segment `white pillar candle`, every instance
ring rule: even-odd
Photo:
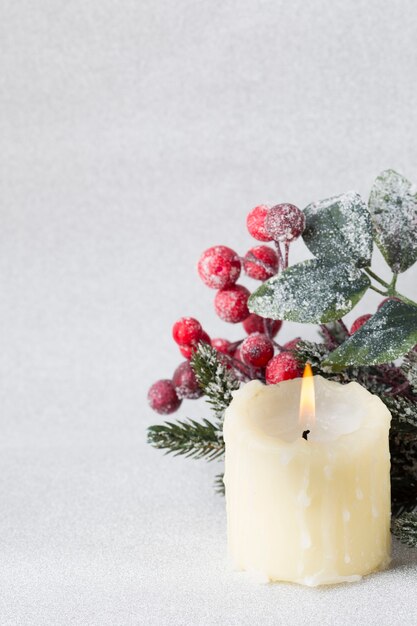
[[[271,581],[290,581],[311,586],[358,580],[364,575],[387,566],[390,552],[390,459],[388,437],[391,415],[380,399],[355,382],[343,385],[314,376],[316,422],[306,425],[310,430],[307,441],[301,436],[305,427],[299,421],[301,378],[267,386],[255,380],[236,391],[225,416],[224,437],[226,446],[225,475],[229,554],[236,569],[254,572]]]

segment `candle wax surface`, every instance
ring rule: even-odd
[[[390,561],[390,460],[388,438],[391,415],[381,400],[356,383],[343,385],[315,376],[316,420],[302,425],[299,420],[301,378],[268,386],[253,380],[234,393],[232,402],[226,411],[223,431],[226,446],[225,478],[229,554],[236,569],[249,571],[270,581],[289,581],[311,586],[358,580],[361,576],[385,567]],[[310,430],[307,440],[302,437],[303,430]]]

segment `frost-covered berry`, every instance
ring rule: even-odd
[[[215,289],[221,289],[232,286],[239,277],[241,270],[241,262],[236,252],[225,246],[219,245],[207,249],[202,255],[198,263],[198,273],[205,284],[209,287]]]
[[[353,323],[350,329],[350,335],[352,335],[362,327],[372,316],[371,314],[364,314],[356,319]]]
[[[150,388],[148,394],[148,402],[152,409],[158,413],[163,414],[169,414],[175,412],[180,406],[182,401],[178,396],[171,380],[165,379],[161,379],[154,383]]]
[[[301,337],[297,337],[287,342],[283,345],[284,350],[290,351],[296,349],[298,344],[301,340]]]
[[[241,354],[241,345],[235,349],[235,350],[233,354],[233,358],[242,362],[243,362],[243,358]]]
[[[177,368],[174,373],[172,381],[177,394],[180,399],[194,399],[199,398],[202,394],[202,390],[197,381],[194,371],[188,361],[183,361]]]
[[[200,338],[200,342],[205,343],[211,345],[211,339],[207,333],[203,330],[202,334]]]
[[[279,266],[278,256],[274,250],[267,246],[263,245],[251,248],[246,254],[243,262],[245,273],[251,278],[264,281],[276,274]]]
[[[261,333],[266,333],[265,322],[269,328],[269,332],[271,337],[275,337],[282,325],[282,320],[273,320],[259,316],[257,314],[251,313],[243,322],[243,326],[248,335],[256,332]]]
[[[265,367],[274,355],[274,348],[272,342],[266,335],[259,333],[255,333],[248,336],[243,342],[240,348],[240,353],[244,362],[249,365],[255,367]]]
[[[290,352],[282,352],[271,359],[267,366],[265,375],[267,384],[275,384],[285,380],[288,380],[302,376],[303,372],[303,369],[294,355]]]
[[[186,345],[198,342],[201,337],[203,332],[201,324],[195,319],[191,317],[182,317],[173,326],[172,331],[172,335],[176,343],[180,345]]]
[[[234,352],[233,355],[234,363],[233,361],[233,366],[235,370],[239,373],[247,375],[248,371],[248,367],[244,364],[240,346],[238,346]]]
[[[291,204],[278,204],[270,209],[265,220],[265,227],[268,234],[273,240],[288,243],[292,242],[301,235],[305,227],[305,214],[298,208]]]
[[[247,288],[241,285],[235,285],[232,287],[226,288],[218,291],[215,298],[215,310],[218,316],[223,320],[230,323],[235,323],[242,322],[249,314],[247,303],[250,293]]]
[[[188,360],[190,360],[195,350],[195,346],[191,344],[186,344],[184,345],[179,345],[179,349],[182,356]]]
[[[227,340],[223,338],[215,338],[211,340],[211,346],[217,350],[219,352],[223,354],[229,354],[229,351],[231,343]]]
[[[196,349],[199,342],[208,343],[206,344],[211,344],[211,340],[207,333],[203,330],[200,337],[199,341],[194,341],[188,344],[179,345],[180,352],[188,361],[192,356]]]
[[[265,222],[269,209],[269,207],[265,205],[259,205],[250,211],[247,217],[247,226],[248,230],[252,237],[260,241],[271,241],[272,237],[269,235],[265,229]]]

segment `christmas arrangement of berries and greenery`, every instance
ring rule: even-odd
[[[392,413],[390,438],[393,533],[407,544],[417,546],[417,303],[397,290],[397,277],[417,262],[417,187],[396,172],[387,169],[376,179],[367,205],[354,191],[310,204],[302,211],[292,204],[260,205],[247,215],[247,231],[262,244],[250,249],[243,258],[227,246],[217,245],[205,251],[198,262],[198,272],[205,285],[216,290],[214,305],[217,315],[225,322],[244,325],[245,338],[232,342],[222,338],[211,339],[196,319],[188,317],[178,320],[173,327],[173,338],[185,360],[178,366],[172,378],[156,381],[149,390],[148,399],[151,407],[160,414],[170,414],[178,409],[183,400],[205,396],[213,411],[213,419],[168,421],[148,428],[148,440],[154,447],[179,455],[210,460],[221,459],[224,452],[222,425],[224,412],[240,384],[256,378],[269,385],[300,376],[308,361],[316,374],[344,383],[355,380],[382,399]],[[297,338],[283,345],[275,340],[284,320],[318,325],[319,341],[313,342]],[[381,301],[375,314],[361,315],[348,330],[342,318],[357,304],[369,288],[381,295]],[[289,250],[292,242],[301,236],[314,258],[289,267]],[[370,266],[374,242],[378,246],[393,275],[389,283],[378,276]],[[237,282],[242,271],[261,283],[252,293]],[[216,482],[219,491],[223,490],[222,474]]]

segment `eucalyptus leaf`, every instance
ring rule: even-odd
[[[331,353],[323,363],[324,366],[330,366],[334,369],[341,369],[347,365],[367,366],[388,363],[405,354],[417,343],[417,306],[394,300],[388,300],[367,322],[339,347]]]
[[[375,240],[389,266],[394,273],[400,273],[405,271],[417,261],[417,187],[413,185],[403,176],[392,170],[386,170],[378,176],[371,191],[369,201],[369,209],[372,218]]]
[[[316,257],[325,259],[328,263],[352,263],[359,267],[369,266],[371,260],[373,243],[371,218],[367,207],[360,195],[352,191],[348,193],[310,204],[304,210],[306,222],[303,238],[307,246]]]
[[[295,265],[287,269],[279,275],[271,278],[257,289],[249,299],[248,305],[250,311],[267,318],[289,320],[304,323],[329,322],[340,318],[352,309],[368,288],[370,283],[368,276],[352,265],[344,264],[335,265],[327,263],[319,259],[313,259]]]

